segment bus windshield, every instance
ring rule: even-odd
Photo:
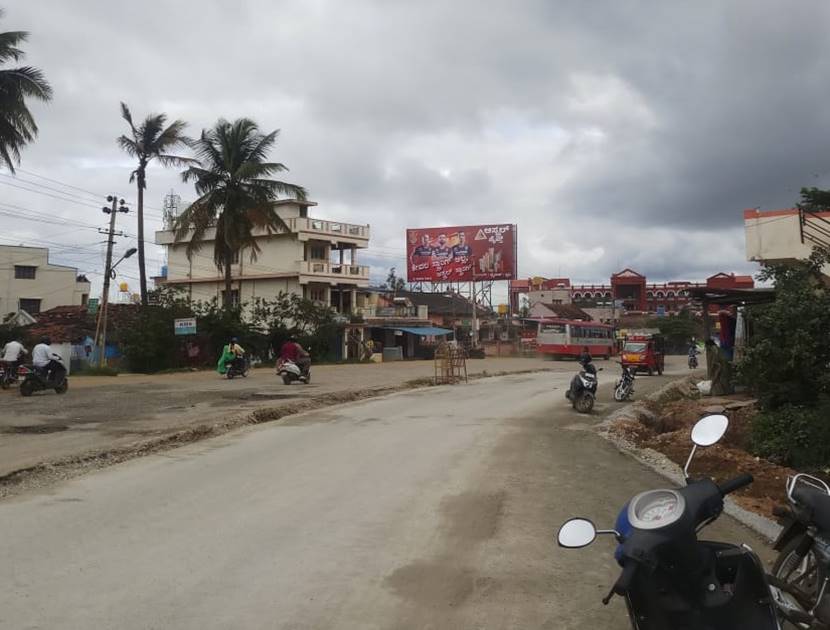
[[[642,342],[627,342],[624,347],[624,352],[637,353],[641,353],[646,351],[646,343]]]

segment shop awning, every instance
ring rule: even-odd
[[[436,327],[397,327],[394,329],[420,336],[441,336],[451,334],[452,330]]]

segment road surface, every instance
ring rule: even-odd
[[[433,361],[408,361],[379,364],[313,366],[313,383],[284,386],[271,367],[252,370],[248,378],[228,380],[211,371],[154,375],[122,374],[116,377],[70,376],[70,390],[61,397],[50,391],[23,398],[16,387],[0,393],[0,476],[45,463],[54,463],[68,458],[129,447],[195,427],[226,422],[232,418],[246,416],[257,409],[299,405],[330,394],[401,386],[409,381],[434,378]],[[573,372],[574,361],[545,361],[540,358],[505,358],[467,361],[469,374],[517,372],[538,369]],[[598,365],[613,364],[599,360]]]
[[[640,490],[667,484],[588,430],[600,416],[578,416],[566,406],[563,393],[570,374],[547,373],[487,379],[466,385],[418,390],[294,417],[287,424],[259,426],[110,468],[68,482],[42,494],[20,496],[0,503],[0,628],[120,629],[124,630],[262,628],[301,630],[337,628],[383,629],[628,628],[620,600],[605,608],[599,601],[617,576],[609,538],[580,551],[562,551],[553,542],[557,526],[571,515],[589,516],[609,527],[623,501]],[[709,534],[759,547],[763,543],[725,516]],[[641,391],[660,383],[639,378]],[[611,399],[607,384],[600,399]]]

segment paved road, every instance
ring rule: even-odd
[[[599,601],[615,577],[610,539],[578,552],[559,550],[553,540],[557,525],[571,515],[589,515],[609,526],[623,500],[645,488],[664,485],[665,481],[618,452],[588,429],[600,418],[574,415],[562,397],[568,374],[532,374],[479,381],[469,385],[414,391],[296,417],[288,424],[256,427],[156,456],[140,459],[74,480],[37,496],[22,496],[0,503],[0,628],[147,629],[279,628],[290,629],[598,628],[627,629],[621,601],[604,608]],[[713,528],[711,534],[760,546],[761,542],[725,517]],[[656,386],[660,378],[639,380],[641,392]]]
[[[379,364],[317,366],[313,370],[313,384],[284,386],[271,369],[255,369],[247,379],[226,380],[211,371],[157,375],[124,374],[117,377],[70,376],[70,389],[63,397],[47,391],[28,398],[21,397],[16,387],[0,394],[0,476],[46,462],[52,463],[66,458],[131,446],[196,426],[225,422],[239,416],[246,416],[256,409],[301,404],[305,401],[334,393],[395,387],[416,379],[431,379],[434,375],[433,361],[408,361]],[[573,371],[574,361],[545,361],[539,358],[490,358],[468,361],[469,374],[513,372],[537,369]]]

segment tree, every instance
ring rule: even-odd
[[[191,159],[173,155],[169,152],[188,145],[190,141],[184,134],[186,123],[178,119],[166,126],[167,118],[166,114],[150,114],[136,128],[128,106],[121,102],[121,115],[130,127],[130,136],[122,135],[117,140],[118,145],[129,155],[138,160],[138,166],[130,175],[129,183],[136,182],[138,203],[137,218],[138,262],[139,266],[141,303],[144,307],[148,305],[144,240],[144,221],[143,208],[146,185],[146,170],[150,162],[155,159],[165,167],[183,167],[191,163]]]
[[[186,251],[189,259],[198,251],[208,230],[215,229],[213,261],[224,274],[225,293],[223,302],[226,308],[232,305],[231,288],[232,284],[231,265],[235,255],[248,248],[251,262],[255,262],[260,250],[253,235],[256,230],[264,230],[269,234],[289,229],[276,210],[275,202],[280,195],[289,195],[300,200],[306,200],[306,191],[303,187],[269,178],[273,174],[289,170],[283,164],[265,161],[277,138],[279,129],[263,135],[254,121],[243,117],[232,123],[221,118],[212,129],[202,131],[200,138],[192,143],[198,163],[189,167],[181,174],[185,182],[194,181],[198,198],[178,217],[175,228],[177,239],[189,239]]]
[[[38,132],[38,128],[26,102],[27,98],[48,102],[52,97],[52,89],[41,70],[30,66],[23,66],[12,68],[1,67],[10,61],[18,62],[24,55],[23,51],[17,46],[28,39],[28,32],[21,31],[0,32],[0,165],[5,165],[13,174],[15,164],[20,164],[20,152],[23,147],[34,140]],[[0,9],[0,19],[4,15]]]
[[[404,291],[406,283],[404,279],[396,276],[396,268],[392,267],[389,271],[386,282],[386,287],[396,293],[399,291]]]
[[[751,333],[744,357],[737,366],[740,379],[755,390],[764,409],[774,410],[786,404],[812,405],[824,394],[830,394],[830,334],[830,295],[821,268],[830,263],[830,250],[816,247],[808,260],[787,264],[770,265],[762,269],[761,280],[774,281],[777,296],[773,303],[748,308],[748,317]]]

